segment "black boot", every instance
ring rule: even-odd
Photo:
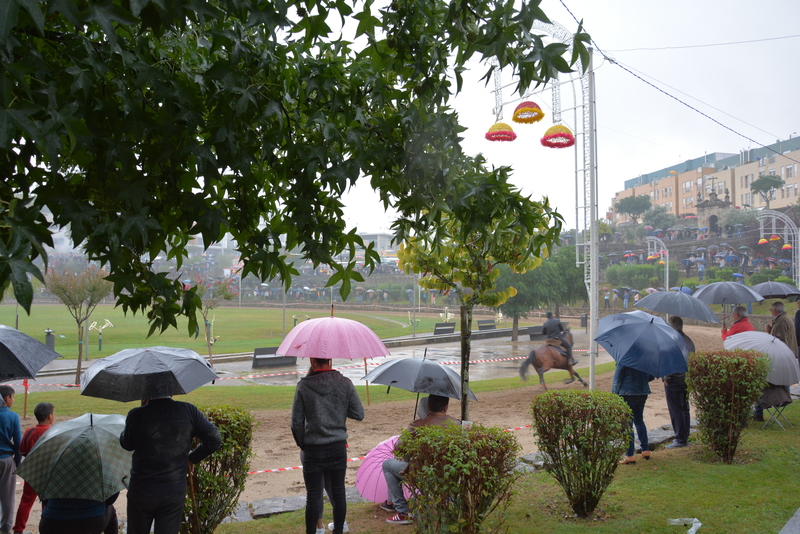
[[[567,356],[569,365],[576,365],[578,362],[574,358],[572,352],[572,346],[568,344],[567,344],[566,348],[567,352]]]

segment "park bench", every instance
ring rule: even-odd
[[[434,335],[447,334],[455,334],[455,323],[450,323],[446,322],[444,323],[436,323],[434,327]]]
[[[543,330],[543,326],[539,325],[537,326],[532,326],[528,328],[529,339],[532,341],[539,340],[544,338]]]
[[[279,347],[268,347],[266,348],[256,348],[254,351],[252,368],[291,366],[296,364],[296,356],[279,356],[275,354],[278,348]]]
[[[478,320],[477,322],[479,331],[494,330],[496,329],[496,323],[494,319],[489,319],[485,320]]]

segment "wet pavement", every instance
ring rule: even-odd
[[[509,337],[473,340],[471,344],[470,371],[470,380],[485,380],[518,376],[519,365],[532,349],[541,345],[541,340],[531,341],[520,335],[520,341],[512,342]],[[453,366],[457,372],[460,368],[460,342],[425,344],[425,338],[419,338],[419,345],[390,348],[391,356],[367,360],[366,369],[363,361],[334,360],[334,367],[358,385],[364,385],[363,376],[377,366],[392,360],[406,358],[423,358]],[[308,369],[308,361],[298,358],[297,365],[252,369],[252,357],[237,361],[217,361],[213,366],[221,379],[215,382],[219,386],[242,385],[295,385]],[[60,371],[67,374],[52,375],[29,381],[33,391],[41,391],[65,389],[75,382],[74,368],[77,363],[73,360],[56,360],[43,369],[49,372]],[[574,354],[578,362],[577,369],[589,367],[588,336],[583,330],[574,330],[573,334],[575,342]],[[611,357],[601,347],[597,360],[598,364],[611,361]],[[588,380],[588,374],[583,377]]]

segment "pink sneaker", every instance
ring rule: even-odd
[[[387,523],[396,524],[410,524],[411,522],[410,516],[402,513],[398,513],[391,517],[387,519]]]

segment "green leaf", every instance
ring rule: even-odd
[[[40,6],[40,2],[36,0],[10,0],[11,3],[20,2],[20,6],[25,9],[33,22],[40,36],[44,36],[44,32],[45,18]],[[2,16],[2,12],[0,12],[0,17]]]
[[[0,3],[0,46],[5,46],[12,31],[17,23],[18,18],[19,6],[18,0],[6,0]]]

